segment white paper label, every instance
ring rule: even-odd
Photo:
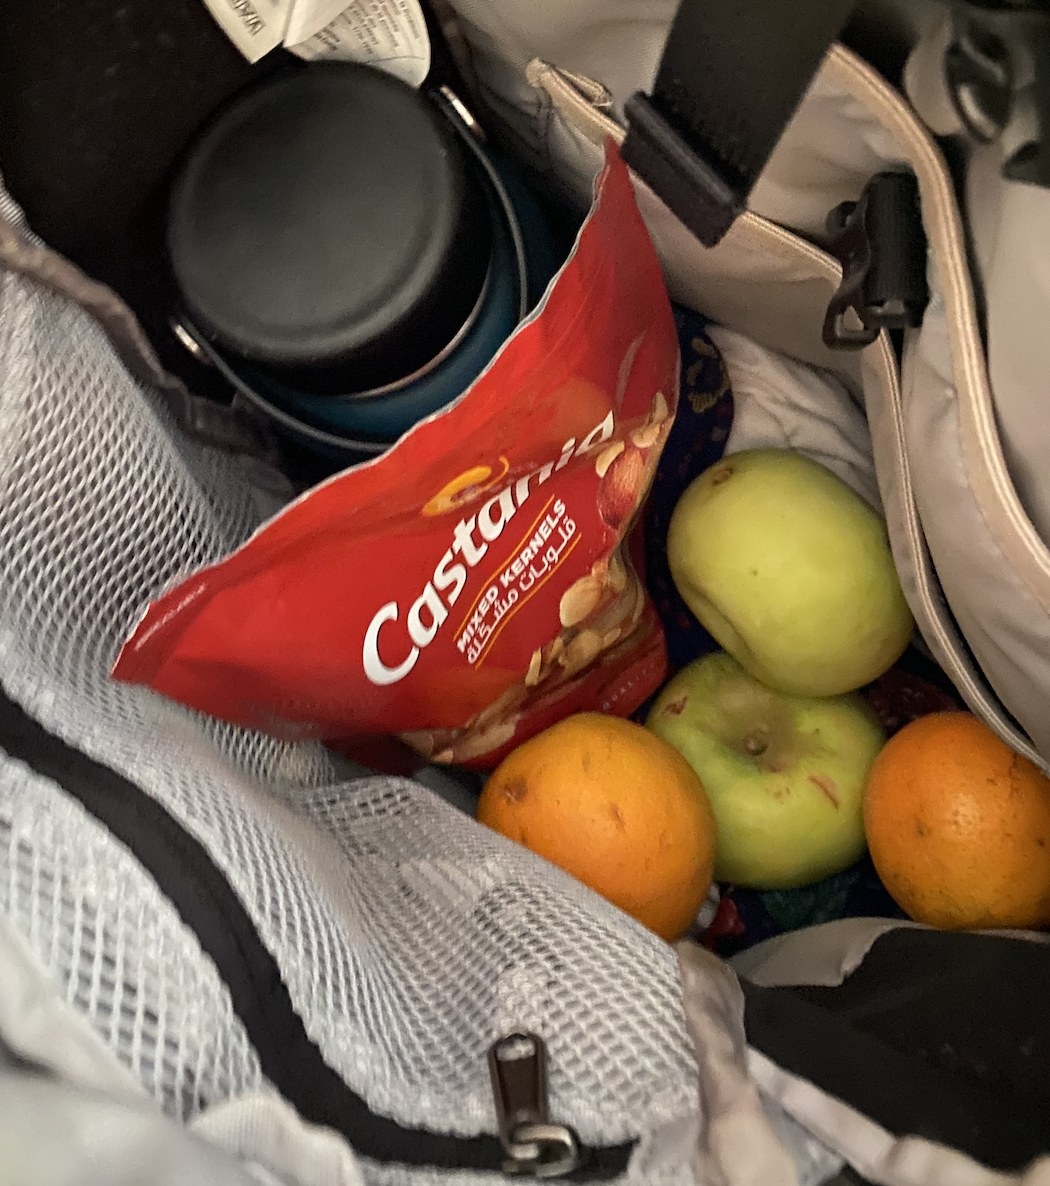
[[[382,69],[418,88],[429,71],[431,54],[429,37],[419,0],[205,0],[207,7],[237,47],[252,63],[281,44],[305,60],[329,60],[358,62]]]
[[[295,0],[204,0],[214,18],[240,52],[253,64],[282,43]]]
[[[309,60],[323,59],[359,62],[382,69],[417,87],[423,82],[430,68],[430,42],[419,0],[353,0],[348,4],[343,0],[342,11],[315,34],[302,41],[288,36],[286,44],[297,55]],[[303,2],[299,1],[293,14],[294,21]]]

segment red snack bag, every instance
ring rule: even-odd
[[[626,168],[610,144],[593,205],[573,252],[541,306],[459,401],[417,426],[377,460],[332,478],[288,506],[228,558],[201,571],[155,601],[125,645],[113,670],[116,679],[143,684],[222,719],[288,737],[316,736],[333,742],[376,733],[400,733],[428,757],[490,766],[512,746],[567,714],[584,709],[630,714],[662,681],[666,665],[661,630],[623,544],[648,487],[675,412],[679,358],[675,329],[657,258],[636,207]]]

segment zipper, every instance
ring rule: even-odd
[[[609,1181],[624,1173],[636,1142],[583,1150],[570,1128],[549,1122],[545,1047],[536,1035],[512,1033],[494,1043],[489,1058],[500,1135],[458,1136],[411,1127],[377,1112],[327,1062],[296,1011],[275,959],[262,941],[247,909],[203,844],[158,802],[132,781],[46,730],[0,688],[0,752],[28,766],[35,774],[57,785],[132,853],[195,936],[229,992],[231,1004],[257,1054],[264,1076],[308,1123],[330,1128],[342,1135],[360,1157],[382,1164],[436,1170],[491,1172],[578,1181]]]
[[[568,1126],[550,1123],[548,1111],[547,1062],[546,1048],[539,1036],[526,1032],[515,1032],[498,1040],[490,1049],[489,1062],[501,1142],[505,1155],[502,1169],[507,1175],[526,1174],[539,1178],[564,1178],[578,1168],[582,1161],[582,1151],[575,1133]]]

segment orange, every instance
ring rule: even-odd
[[[564,869],[668,941],[676,940],[692,925],[711,884],[715,851],[715,822],[704,788],[689,764],[670,744],[629,720],[584,712],[563,720],[515,749],[490,776],[477,807],[478,820]]]
[[[1015,753],[968,712],[931,714],[908,725],[886,744],[871,769],[864,804],[865,831],[876,870],[893,898],[915,920],[940,928],[1038,927],[1050,923],[1050,782],[1031,761]]]

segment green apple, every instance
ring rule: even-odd
[[[782,691],[822,697],[852,691],[877,678],[899,658],[911,636],[913,623],[893,562],[883,519],[846,484],[818,463],[795,451],[763,449],[731,454],[707,470],[687,488],[674,510],[666,542],[670,571],[683,600],[718,643],[764,684]]]
[[[653,706],[646,726],[677,748],[695,770],[706,789],[717,823],[715,878],[756,889],[785,889],[809,884],[844,869],[858,859],[866,850],[861,801],[870,768],[886,738],[874,713],[858,695],[825,698],[802,697],[770,690],[747,673],[728,655],[718,652],[686,667],[664,687]]]

